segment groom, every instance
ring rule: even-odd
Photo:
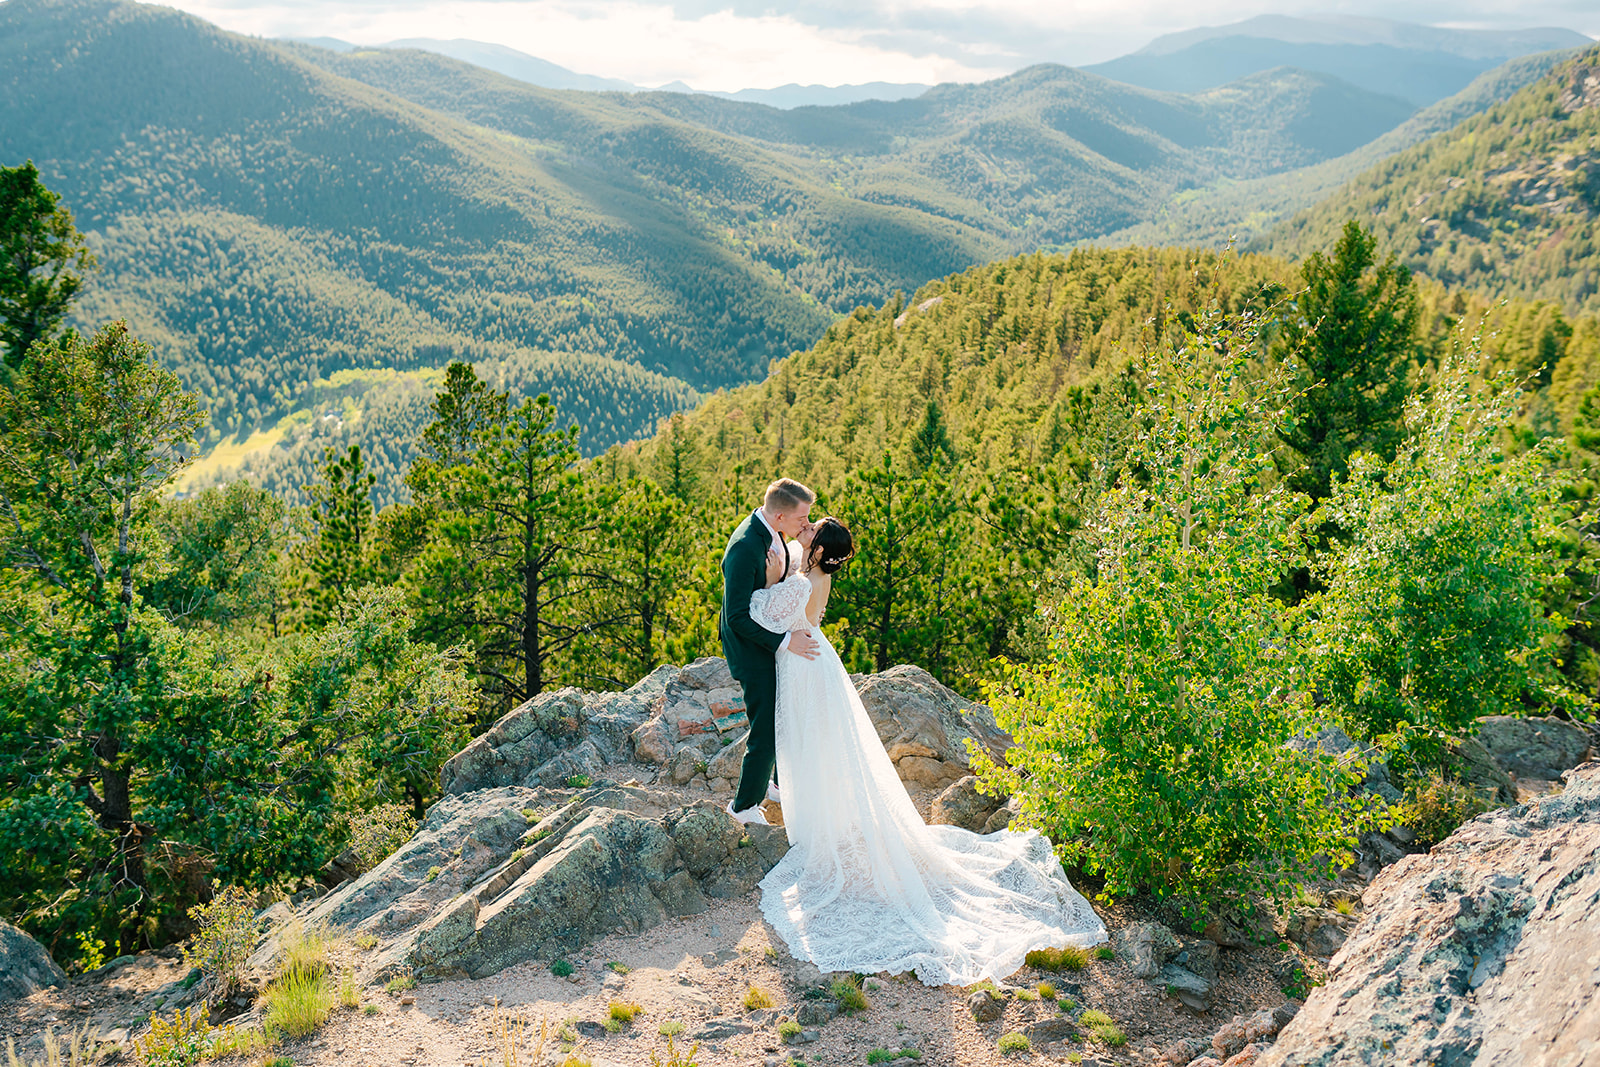
[[[787,537],[798,537],[807,527],[815,493],[793,479],[781,478],[767,488],[763,505],[742,521],[729,540],[722,562],[724,589],[719,624],[721,640],[730,671],[742,685],[750,728],[738,791],[727,809],[742,823],[767,823],[760,806],[763,799],[779,800],[774,780],[775,768],[776,655],[793,654],[814,660],[820,645],[807,629],[797,629],[783,636],[767,630],[750,618],[751,594],[765,586],[768,552],[780,552],[788,575]]]

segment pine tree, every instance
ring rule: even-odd
[[[1294,372],[1294,385],[1304,393],[1291,408],[1288,424],[1279,435],[1297,453],[1303,465],[1291,475],[1291,484],[1317,501],[1328,497],[1331,479],[1344,475],[1350,455],[1366,450],[1391,459],[1399,442],[1408,372],[1415,358],[1420,309],[1413,279],[1392,255],[1378,265],[1373,235],[1351,219],[1329,258],[1316,251],[1301,266],[1305,287],[1298,299],[1298,314],[1284,322],[1281,351]]]
[[[68,311],[83,282],[83,275],[97,264],[68,209],[59,204],[59,198],[39,181],[38,170],[30,160],[17,168],[0,167],[0,346],[7,366],[20,368],[31,345],[51,336]]]
[[[321,481],[306,488],[314,500],[316,534],[309,563],[317,582],[312,621],[322,625],[333,618],[339,605],[360,586],[372,580],[367,556],[374,513],[371,496],[376,476],[366,471],[359,445],[351,445],[344,456],[336,457],[332,449],[325,450]]]

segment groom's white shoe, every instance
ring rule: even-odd
[[[769,782],[767,786],[766,797],[770,801],[781,805],[782,801],[779,787],[777,783],[773,782]]]
[[[738,821],[745,824],[752,824],[769,825],[759,804],[743,811],[735,811],[732,806],[732,801],[729,801],[725,809]]]

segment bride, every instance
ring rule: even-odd
[[[1022,965],[1027,952],[1042,947],[1090,946],[1107,940],[1105,928],[1087,901],[1069,885],[1048,841],[1035,831],[980,835],[953,826],[926,825],[913,806],[838,655],[819,628],[835,572],[853,556],[853,539],[840,520],[829,516],[798,537],[799,567],[785,579],[783,559],[774,554],[769,567],[770,586],[751,597],[751,618],[779,634],[809,625],[821,647],[815,660],[787,654],[777,656],[776,755],[784,821],[791,849],[760,883],[763,915],[795,953],[823,971],[914,973],[923,983],[964,985],[1010,975]]]

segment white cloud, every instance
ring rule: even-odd
[[[502,44],[580,72],[653,85],[679,80],[703,89],[762,88],[788,83],[932,82],[981,80],[1037,62],[1095,63],[1135,49],[1161,34],[1202,25],[1222,25],[1265,13],[1304,15],[1332,13],[1483,27],[1563,26],[1600,37],[1600,7],[1591,0],[1322,0],[1193,0],[1181,6],[1163,0],[602,0],[175,0],[176,5],[230,29],[265,36],[331,36],[369,45],[406,37],[466,38]]]

